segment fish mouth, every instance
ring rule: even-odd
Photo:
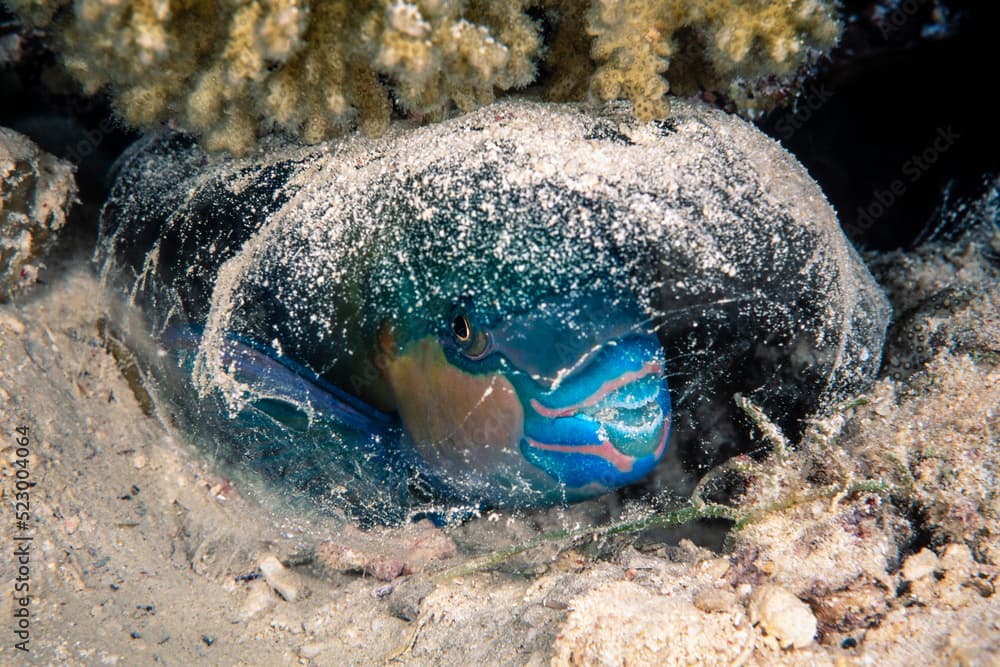
[[[555,389],[538,393],[527,401],[522,451],[526,457],[568,486],[577,488],[595,485],[605,489],[621,486],[641,478],[661,459],[665,451],[670,430],[670,403],[663,352],[658,340],[650,336],[635,335],[605,343],[584,365],[572,372]]]

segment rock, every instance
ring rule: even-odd
[[[16,317],[12,314],[7,312],[0,312],[0,328],[17,335],[23,334],[25,330],[24,324]]]
[[[739,600],[736,594],[728,590],[711,587],[702,590],[695,595],[693,601],[694,605],[699,609],[706,612],[715,612],[732,610],[737,604]]]
[[[974,566],[974,559],[968,546],[964,544],[952,543],[945,547],[940,559],[940,566],[947,574],[956,574],[960,576],[968,576]]]
[[[430,581],[411,578],[405,581],[394,590],[388,601],[388,609],[390,614],[405,621],[410,622],[416,620],[419,615],[421,603],[434,589],[434,584]]]
[[[1000,319],[995,317],[998,307],[998,266],[994,258],[1000,248],[1000,224],[996,213],[1000,200],[1000,178],[994,177],[984,180],[984,192],[978,199],[947,202],[943,205],[939,224],[966,230],[952,243],[929,242],[908,253],[898,251],[873,257],[872,270],[885,289],[897,314],[887,334],[883,369],[894,380],[907,380],[945,351],[958,355],[970,354],[975,357],[994,349],[1000,337]]]
[[[268,555],[260,561],[258,567],[268,585],[284,599],[289,602],[295,602],[304,592],[304,588],[296,575],[285,567],[275,555]]]
[[[764,513],[760,520],[752,522],[737,534],[734,543],[735,565],[726,578],[734,585],[745,582],[756,584],[765,582],[761,575],[766,574],[769,583],[799,591],[818,585],[828,590],[845,589],[860,579],[873,580],[888,579],[885,571],[895,567],[898,550],[910,526],[891,505],[878,503],[870,505],[862,498],[854,503],[824,504],[823,514],[817,518],[809,505],[794,506],[782,511]],[[769,474],[778,479],[787,474],[786,488],[799,488],[808,483],[800,477],[804,473],[829,464],[830,454],[826,447],[805,454],[818,462],[805,464],[799,459],[786,468],[771,464],[764,469],[758,490],[772,483]]]
[[[766,633],[776,638],[782,648],[804,648],[813,643],[817,630],[817,620],[809,606],[786,589],[766,585],[760,587],[752,594],[749,606],[750,619],[755,625],[759,624]]]
[[[904,580],[915,581],[931,575],[940,567],[938,556],[928,548],[924,548],[908,557],[904,563],[901,572]]]
[[[657,595],[639,585],[629,582],[614,582],[573,600],[570,605],[571,610],[558,636],[551,667],[650,665],[732,665],[753,648],[753,632],[740,608],[729,612],[707,614],[679,596]]]
[[[876,626],[889,612],[889,599],[891,594],[881,585],[862,579],[845,588],[831,591],[815,586],[809,593],[809,604],[816,617],[819,629],[826,641],[828,633],[845,633]]]
[[[958,609],[967,605],[976,597],[980,595],[976,588],[970,585],[977,568],[972,554],[968,546],[964,544],[953,543],[947,545],[941,554],[940,563],[944,575],[938,586],[938,593],[941,603],[953,608]]]
[[[77,191],[73,165],[42,151],[28,138],[14,131],[0,127],[0,301],[5,300],[13,291],[36,281],[42,260],[55,244],[60,230],[65,224],[69,210],[76,200]]]
[[[457,547],[452,539],[429,521],[422,520],[398,529],[383,529],[373,540],[373,535],[364,533],[350,526],[345,526],[339,533],[336,540],[329,540],[317,545],[314,558],[320,566],[334,572],[367,574],[383,581],[390,581],[398,576],[419,571],[434,561],[450,559],[456,555]]]
[[[249,583],[247,590],[246,596],[235,617],[234,623],[244,622],[273,607],[278,602],[267,581],[256,580]]]
[[[16,33],[0,35],[0,67],[6,67],[16,65],[20,60],[22,56],[24,43],[24,37]]]

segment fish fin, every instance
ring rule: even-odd
[[[224,342],[223,363],[234,380],[252,388],[253,396],[249,397],[248,403],[293,430],[305,430],[310,420],[369,434],[384,434],[398,426],[398,417],[378,410],[321,377],[310,369],[266,346],[230,332]],[[164,345],[173,350],[186,350],[192,354],[200,344],[202,331],[199,327],[189,326],[181,328],[176,327],[163,337]]]
[[[231,377],[250,389],[235,413],[224,419],[225,407],[219,406],[217,423],[206,425],[223,431],[230,446],[224,457],[239,465],[245,465],[286,489],[304,495],[310,505],[322,504],[332,508],[359,508],[351,517],[362,524],[395,522],[403,516],[385,516],[393,508],[404,508],[408,505],[406,483],[408,467],[401,459],[398,442],[401,432],[397,416],[378,411],[301,365],[270,348],[230,333],[224,343],[223,363]],[[202,332],[197,327],[175,327],[160,339],[161,343],[188,373],[192,372]],[[209,419],[208,410],[200,410],[200,416]]]

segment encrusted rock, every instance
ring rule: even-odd
[[[877,626],[889,611],[889,600],[891,592],[879,583],[862,578],[847,587],[837,590],[826,590],[819,586],[810,591],[808,599],[810,607],[816,616],[820,633],[823,637],[824,643],[829,643],[829,633],[845,633]]]
[[[15,290],[36,281],[41,262],[54,245],[59,231],[65,224],[69,210],[76,198],[77,189],[71,164],[42,151],[28,138],[9,129],[0,127],[0,301],[4,300]]]
[[[711,612],[728,611],[736,607],[739,600],[736,594],[731,591],[725,589],[711,588],[706,588],[695,595],[693,601],[695,606],[705,612]]]
[[[328,540],[317,546],[315,555],[317,563],[326,570],[348,573],[363,573],[387,582],[399,576],[419,571],[433,561],[443,560],[454,557],[457,552],[457,547],[452,539],[429,521],[424,520],[398,530],[385,530],[375,538],[350,526],[345,526],[338,535],[336,540]]]
[[[957,574],[967,576],[974,566],[974,560],[971,552],[967,545],[962,544],[952,543],[945,547],[941,556],[940,561],[941,568],[948,574]]]
[[[740,608],[729,612],[708,614],[677,595],[657,595],[639,585],[629,582],[615,582],[576,598],[570,605],[572,610],[561,630],[552,662],[552,667],[614,665],[732,665],[753,648],[753,631]]]

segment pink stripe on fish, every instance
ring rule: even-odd
[[[591,395],[583,401],[572,405],[560,408],[551,408],[543,405],[533,398],[530,402],[531,406],[542,416],[553,419],[575,414],[584,408],[594,406],[611,393],[616,390],[630,383],[652,374],[663,374],[663,365],[659,362],[652,361],[645,363],[641,369],[625,373],[615,379],[605,382]]]
[[[536,449],[566,453],[594,455],[603,458],[616,467],[619,471],[624,473],[631,472],[635,462],[635,457],[628,456],[620,452],[607,440],[602,441],[599,445],[567,445],[542,443],[526,437],[528,444]]]
[[[606,438],[600,444],[580,445],[552,444],[540,442],[529,437],[524,438],[530,446],[540,450],[567,453],[599,456],[607,461],[623,473],[631,472],[638,457],[626,455],[619,450]],[[662,435],[659,444],[653,454],[654,460],[659,460],[664,453],[670,429],[670,416],[664,420]]]
[[[662,436],[657,448],[654,452],[653,457],[658,461],[664,454],[668,436],[670,431],[671,419],[669,415],[667,415],[664,421]]]

